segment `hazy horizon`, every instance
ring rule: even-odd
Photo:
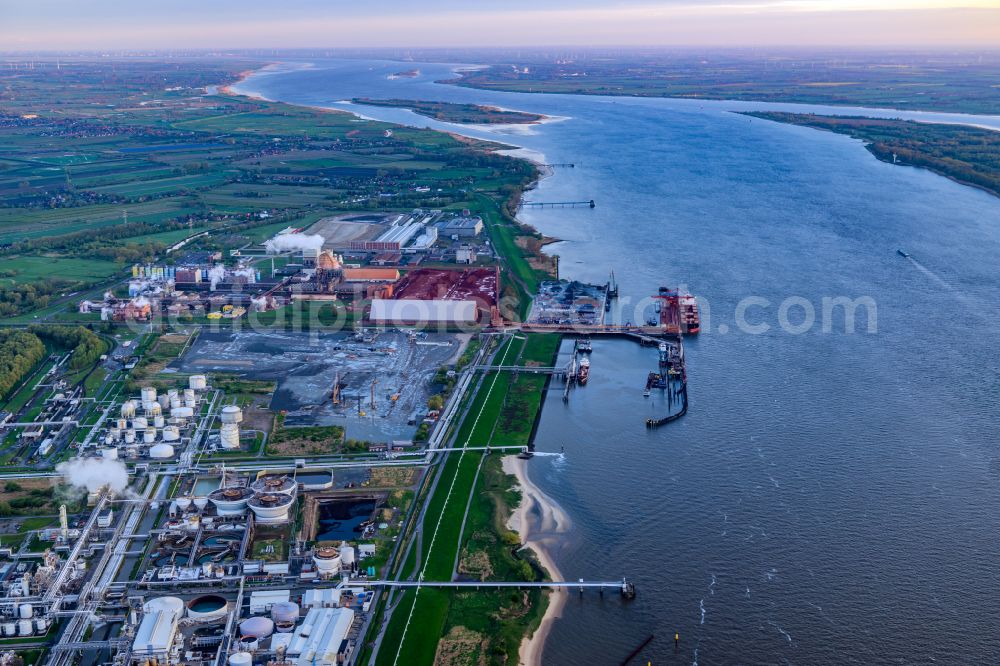
[[[141,6],[120,0],[94,0],[85,4],[63,0],[42,0],[0,8],[0,41],[8,51],[345,48],[596,47],[734,47],[929,48],[996,48],[1000,43],[1000,0],[714,0],[702,3],[684,0],[620,4],[603,0],[554,0],[542,6],[529,0],[486,0],[471,8],[449,0],[427,0],[418,7],[398,0],[384,0],[376,10],[360,5],[337,7],[315,0],[289,0],[278,7],[260,0],[203,2],[177,0],[166,5]]]

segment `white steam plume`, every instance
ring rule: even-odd
[[[267,252],[273,254],[290,251],[303,250],[320,250],[325,240],[323,236],[316,234],[285,233],[276,236],[265,242],[265,247]]]
[[[122,493],[129,486],[129,476],[126,466],[120,461],[101,458],[76,458],[57,464],[56,471],[63,475],[68,484],[77,488],[85,489],[89,492],[95,492],[106,486],[118,494]]]
[[[210,289],[214,291],[216,288],[217,284],[225,278],[225,269],[223,265],[218,264],[208,270],[208,275],[210,282]]]

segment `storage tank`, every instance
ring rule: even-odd
[[[207,387],[207,379],[205,375],[193,375],[189,377],[189,388],[192,390],[205,390]]]
[[[126,444],[131,444],[135,443],[136,439],[136,434],[135,430],[131,429],[124,430],[124,440]]]
[[[33,617],[33,608],[31,604],[27,603],[20,605],[18,609],[18,616],[22,619],[29,619]]]
[[[157,430],[153,427],[147,427],[143,433],[143,443],[150,444],[156,441]]]
[[[142,416],[138,416],[133,419],[132,425],[135,430],[145,430],[148,426],[148,421],[146,417]]]
[[[228,601],[224,598],[218,595],[212,594],[205,594],[190,600],[187,604],[187,614],[189,618],[202,622],[216,620],[226,616],[228,610]]]
[[[271,610],[271,616],[275,623],[297,622],[299,618],[299,607],[297,603],[289,601],[287,602],[277,602],[272,605]]]
[[[251,636],[241,636],[238,641],[238,646],[239,650],[254,653],[259,647],[259,641],[257,637]]]
[[[180,439],[180,431],[178,427],[174,425],[170,425],[163,428],[162,434],[162,438],[164,442],[172,442],[176,441]]]
[[[170,401],[174,400],[179,398],[179,391],[176,389],[169,389],[166,395]]]
[[[157,459],[168,459],[174,457],[174,447],[168,444],[162,443],[150,447],[149,452],[150,458]]]
[[[102,457],[106,460],[118,460],[118,452],[117,448],[110,447],[112,448],[106,448],[101,450]]]
[[[341,560],[342,564],[345,569],[351,569],[356,561],[355,550],[352,546],[346,545],[342,545],[340,549]]]
[[[36,631],[40,634],[44,634],[48,629],[48,620],[45,618],[37,618],[35,621]]]
[[[184,604],[183,600],[177,597],[169,596],[165,596],[152,599],[144,604],[143,608],[145,612],[164,611],[170,611],[176,613],[182,612],[184,608]]]
[[[228,488],[220,488],[210,493],[208,497],[211,502],[216,506],[217,512],[220,516],[235,515],[239,515],[245,512],[248,500],[254,495],[253,491],[248,488],[242,487],[232,487]]]
[[[111,427],[109,433],[113,440],[117,440],[121,438],[122,434],[122,429],[116,425]]]
[[[117,420],[117,425],[118,429],[123,430],[127,429],[127,419],[123,418],[121,418]]]
[[[3,636],[11,637],[16,635],[17,631],[17,626],[15,622],[8,622],[2,624],[2,632]]]
[[[263,638],[269,637],[273,632],[274,628],[274,620],[263,616],[258,616],[249,618],[240,623],[239,627],[241,635],[250,637]]]
[[[204,496],[194,497],[193,502],[194,506],[199,510],[204,510],[207,506],[208,502],[208,498]]]
[[[235,405],[228,405],[223,408],[220,417],[221,423],[242,423],[242,412],[239,406]]]
[[[150,418],[158,416],[162,414],[162,409],[158,402],[154,402],[156,401],[144,405],[144,411],[147,418]]]
[[[114,443],[114,438],[109,434],[105,436],[103,440],[106,445],[110,445]]]
[[[251,654],[247,652],[236,652],[229,656],[228,662],[230,666],[251,666],[253,659]]]
[[[18,636],[29,636],[33,635],[33,624],[31,620],[20,620],[18,623]]]
[[[334,575],[340,572],[342,565],[342,561],[338,549],[333,547],[324,547],[314,550],[313,559],[318,572],[322,575]]]
[[[169,396],[165,394],[158,396],[157,401],[161,408],[167,408],[169,405]]]
[[[183,394],[183,398],[186,405],[193,406],[195,405],[190,403],[193,401],[196,403],[197,397],[194,390],[189,388],[184,390]]]
[[[179,406],[181,407],[172,408],[170,413],[172,418],[177,419],[189,419],[193,418],[194,412],[193,407],[183,406]]]
[[[162,414],[158,414],[153,417],[153,426],[157,428],[163,428],[165,424],[164,418]]]
[[[289,518],[289,511],[295,499],[292,495],[269,493],[255,495],[248,501],[248,505],[255,515],[256,522],[263,524],[274,524],[287,522]]]
[[[141,401],[144,403],[150,403],[156,400],[157,394],[155,387],[148,386],[142,388],[140,393]]]
[[[123,418],[130,419],[134,417],[136,412],[136,403],[132,400],[127,400],[122,404],[121,411],[121,415]]]
[[[294,494],[297,488],[297,483],[291,477],[283,476],[265,476],[258,479],[251,484],[251,488],[256,492],[261,493],[267,493]]]

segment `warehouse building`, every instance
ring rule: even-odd
[[[352,651],[348,636],[354,621],[355,611],[345,608],[312,608],[308,612],[302,624],[296,629],[287,649],[287,655],[296,660],[297,666],[322,666],[346,663]]]
[[[370,318],[374,323],[386,325],[458,324],[475,324],[478,319],[478,310],[476,302],[472,300],[428,300],[406,299],[393,300],[385,299],[374,299],[371,305]]]

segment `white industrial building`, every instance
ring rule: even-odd
[[[302,624],[296,628],[294,635],[288,646],[287,655],[295,659],[297,666],[332,666],[339,663],[337,654],[344,654],[344,662],[351,651],[347,639],[355,617],[354,611],[346,608],[314,608],[309,610]]]
[[[178,629],[178,623],[184,612],[184,602],[178,597],[159,597],[144,604],[142,619],[136,632],[132,650],[133,661],[147,661],[154,658],[158,661],[168,662],[170,653],[174,650],[174,645]]]
[[[256,590],[251,593],[250,600],[249,611],[251,615],[257,615],[269,612],[274,604],[287,603],[290,601],[291,590],[286,589],[284,590]]]
[[[476,323],[478,316],[477,302],[471,300],[461,300],[373,299],[369,318],[377,324],[399,325],[435,323]]]

